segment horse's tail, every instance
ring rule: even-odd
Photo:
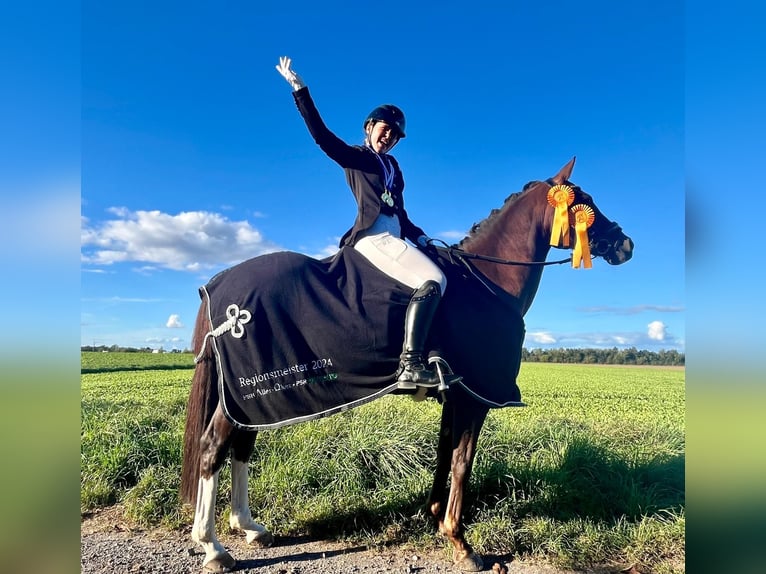
[[[196,502],[200,463],[200,440],[218,404],[217,370],[211,344],[205,344],[204,338],[209,329],[207,318],[207,301],[203,299],[198,312],[192,337],[193,352],[198,359],[195,368],[188,402],[185,428],[180,493],[181,500],[194,505]],[[199,356],[204,346],[204,352]]]

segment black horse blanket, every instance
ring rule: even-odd
[[[200,289],[200,296],[207,301],[209,328],[207,343],[213,345],[219,378],[219,389],[223,410],[233,425],[250,430],[269,429],[322,417],[364,404],[397,389],[395,377],[403,340],[404,315],[413,290],[381,273],[353,248],[342,248],[334,257],[318,260],[293,252],[280,252],[256,257],[219,273]],[[484,279],[484,285],[465,266],[454,264],[445,250],[440,250],[439,263],[448,275],[448,287],[433,323],[430,349],[445,359],[456,374],[463,375],[462,388],[492,407],[520,406],[520,393],[516,383],[525,327],[508,294]]]

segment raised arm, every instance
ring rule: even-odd
[[[293,70],[291,59],[287,57],[280,57],[280,63],[276,66],[277,70],[293,88],[293,97],[310,133],[317,144],[328,156],[342,167],[347,168],[365,170],[376,169],[374,158],[358,147],[349,145],[333,133],[326,125],[320,115],[305,83],[299,75]]]

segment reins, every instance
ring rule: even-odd
[[[532,266],[545,266],[566,263],[572,261],[572,257],[558,261],[528,262],[522,262],[510,260],[489,256],[470,253],[449,245],[442,240],[434,238],[430,243],[437,242],[443,244],[448,256],[449,260],[454,264],[458,262],[465,267],[472,276],[476,279],[493,295],[497,295],[496,291],[488,284],[471,264],[468,260],[480,260],[505,265]]]
[[[565,259],[554,261],[543,261],[523,262],[503,259],[490,256],[469,253],[454,247],[447,247],[451,255],[454,251],[460,258],[480,260],[503,265],[532,266],[547,266],[567,263],[572,261],[571,257]]]
[[[485,261],[503,265],[530,266],[547,266],[567,263],[572,261],[571,257],[555,261],[536,261],[528,262],[516,261],[489,256],[471,253],[465,251],[459,248],[449,245],[442,240],[434,238],[430,241],[441,243],[447,251],[450,257],[454,256],[459,259],[471,259]]]

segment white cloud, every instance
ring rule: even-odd
[[[333,243],[335,244],[330,244],[325,247],[319,251],[313,254],[310,254],[309,256],[316,259],[323,259],[332,256],[338,252],[339,250],[337,243]]]
[[[551,347],[564,348],[595,348],[606,349],[614,347],[619,348],[635,347],[641,349],[673,349],[683,352],[684,341],[673,336],[669,333],[665,324],[659,321],[654,321],[648,325],[648,332],[564,332],[538,331],[528,331],[523,345],[528,348],[547,348]]]
[[[527,332],[525,338],[532,342],[540,344],[553,344],[557,342],[556,338],[552,336],[549,332],[539,331],[541,332]]]
[[[446,231],[442,231],[433,237],[435,238],[441,239],[449,243],[450,240],[455,241],[461,240],[467,236],[467,232],[463,231],[450,230]]]
[[[650,339],[660,341],[664,341],[666,338],[666,325],[660,321],[653,321],[647,325],[648,330],[647,335]]]
[[[317,246],[302,245],[298,246],[298,252],[306,255],[312,258],[320,260],[335,255],[339,250],[340,235],[330,239],[331,242],[324,246],[317,249]]]
[[[96,266],[125,262],[138,262],[161,268],[196,272],[239,262],[255,256],[279,250],[279,246],[265,239],[260,232],[245,221],[232,221],[219,214],[201,211],[184,212],[174,215],[156,211],[133,211],[120,207],[115,207],[108,210],[115,218],[93,225],[84,218],[81,237],[82,259],[84,263]]]
[[[180,316],[177,314],[171,314],[166,323],[166,327],[171,328],[183,328],[184,326],[180,319]]]

